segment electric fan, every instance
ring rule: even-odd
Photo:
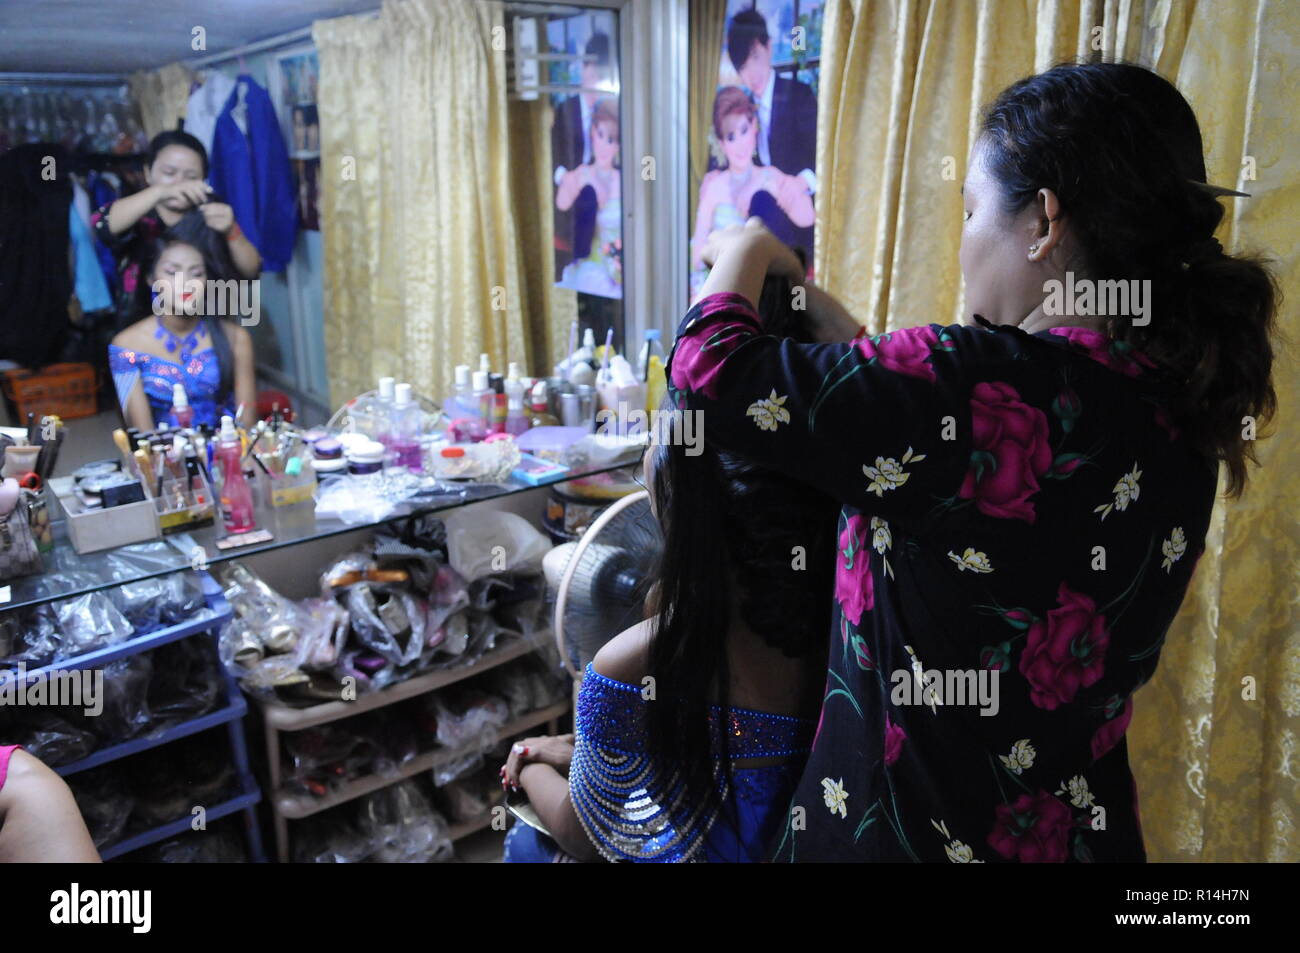
[[[644,603],[649,580],[662,551],[662,540],[658,523],[650,509],[648,492],[640,491],[616,501],[599,516],[576,543],[564,543],[550,551],[543,559],[543,571],[555,599],[553,628],[561,659],[573,678],[580,682],[587,664],[607,641],[644,619]]]

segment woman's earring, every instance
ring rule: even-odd
[[[1029,257],[1031,258],[1038,253],[1041,246],[1041,242],[1036,242],[1030,246],[1029,251]]]

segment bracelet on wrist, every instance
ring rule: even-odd
[[[226,234],[227,242],[233,242],[242,236],[242,231],[237,222],[233,222],[230,228]]]

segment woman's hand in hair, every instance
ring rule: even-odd
[[[758,217],[752,217],[742,226],[735,226],[711,232],[701,252],[701,258],[711,269],[699,297],[720,293],[737,293],[756,305],[767,275],[785,276],[793,284],[803,284],[804,268],[795,253],[771,233]]]
[[[176,199],[182,199],[192,207],[202,206],[211,192],[211,187],[204,182],[196,180],[187,180],[162,186],[155,186],[158,190],[157,200],[154,204]]]
[[[224,236],[229,233],[235,222],[233,210],[229,204],[217,202],[210,202],[201,205],[200,209],[208,227]]]
[[[575,736],[571,733],[565,735],[532,737],[523,739],[512,745],[509,757],[499,772],[504,785],[516,788],[519,784],[519,774],[525,764],[532,763],[548,764],[561,772],[567,772],[571,763],[574,751]]]

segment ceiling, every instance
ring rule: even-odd
[[[307,27],[315,20],[376,9],[380,0],[0,0],[0,72],[125,73],[233,49],[248,43]],[[206,52],[190,48],[193,27],[202,26],[206,32]]]

